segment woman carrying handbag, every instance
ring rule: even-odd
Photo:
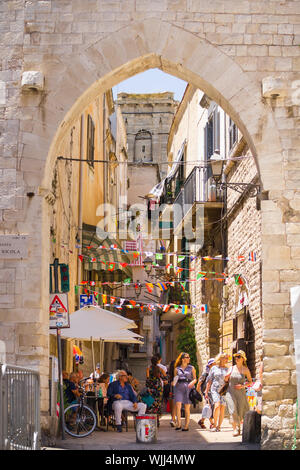
[[[235,359],[235,365],[232,366],[230,373],[225,378],[228,383],[228,389],[226,395],[226,401],[231,422],[233,429],[233,436],[238,436],[241,432],[241,424],[247,411],[249,411],[249,406],[246,394],[246,378],[250,384],[252,381],[251,374],[246,364],[247,359],[244,351],[241,350],[233,355]]]
[[[210,391],[214,406],[214,425],[215,427],[211,430],[216,432],[220,431],[221,425],[223,421],[225,410],[226,402],[224,396],[220,395],[220,389],[224,384],[224,380],[228,373],[227,363],[228,361],[228,355],[224,353],[220,353],[215,360],[216,365],[211,368],[209,375],[207,379],[207,384],[205,392],[205,399],[208,400],[209,398],[209,393]]]
[[[194,386],[197,381],[195,368],[190,364],[190,356],[186,353],[182,352],[178,357],[175,363],[174,370],[174,378],[173,382],[174,388],[174,397],[176,408],[177,422],[177,426],[175,430],[189,431],[190,411],[190,407],[192,403],[190,399],[190,391]],[[185,427],[181,429],[181,407],[184,403],[185,417]]]

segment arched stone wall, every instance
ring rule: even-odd
[[[12,362],[39,367],[42,375],[42,411],[47,416],[48,316],[48,291],[49,240],[47,206],[44,197],[50,188],[57,146],[80,112],[100,93],[129,77],[144,70],[155,67],[185,80],[200,88],[223,108],[234,120],[242,131],[257,162],[263,190],[269,193],[269,199],[262,202],[263,233],[263,292],[264,337],[271,360],[265,360],[266,393],[263,437],[267,447],[277,440],[270,441],[279,422],[283,433],[291,435],[291,422],[280,419],[279,396],[291,405],[295,400],[295,374],[293,365],[283,366],[284,374],[281,373],[279,345],[283,342],[287,349],[293,342],[288,291],[279,284],[285,272],[289,272],[295,282],[300,270],[299,258],[291,258],[298,241],[289,234],[299,233],[299,214],[297,204],[292,206],[291,201],[297,193],[297,181],[291,173],[297,170],[297,138],[295,132],[296,107],[289,102],[291,93],[284,102],[281,98],[269,103],[262,98],[261,79],[265,76],[258,64],[247,67],[240,60],[237,46],[230,52],[221,45],[219,35],[197,34],[189,21],[176,22],[169,19],[148,18],[146,5],[138,20],[108,24],[103,19],[95,22],[100,40],[85,30],[85,43],[74,50],[63,46],[61,42],[47,54],[44,49],[46,43],[39,43],[31,52],[24,47],[23,70],[31,70],[38,62],[31,57],[40,53],[39,70],[45,74],[45,91],[41,94],[16,92],[17,102],[10,105],[8,116],[18,122],[18,183],[23,200],[22,213],[11,206],[7,208],[1,226],[8,232],[28,233],[30,237],[29,259],[15,267],[4,260],[3,268],[12,269],[11,276],[22,276],[23,295],[16,295],[14,304],[3,313],[0,318],[7,326],[7,334],[14,330],[15,338],[14,350],[10,355]],[[36,346],[20,348],[18,340],[21,331],[33,339]],[[50,18],[52,6],[59,13],[59,2],[37,2]],[[52,46],[59,38],[54,31],[43,35]],[[192,0],[188,9],[190,13],[201,11],[201,5]],[[286,72],[284,80],[289,83],[296,78],[293,73]],[[31,201],[24,195],[31,190],[37,195]],[[86,4],[85,15],[92,17],[92,8]],[[277,72],[274,60],[267,73]],[[69,40],[75,39],[76,29],[74,25]],[[213,11],[218,3],[214,1],[208,9]],[[186,12],[185,7],[178,6],[177,12]],[[234,19],[227,18],[229,24],[234,23]],[[293,352],[285,350],[284,357]],[[71,3],[64,3],[72,10]],[[100,8],[106,3],[98,2]],[[286,112],[288,104],[292,110]],[[266,2],[265,7],[269,6],[272,2]],[[168,1],[161,1],[163,7]],[[20,43],[26,39],[20,37]]]

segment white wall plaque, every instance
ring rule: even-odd
[[[0,259],[22,259],[28,257],[28,235],[0,235]]]

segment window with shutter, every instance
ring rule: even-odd
[[[237,127],[233,120],[230,117],[229,119],[229,150],[231,150],[236,142],[237,142]]]
[[[216,150],[220,151],[220,113],[216,108],[213,114],[213,154]]]
[[[212,155],[214,152],[214,125],[213,115],[209,120],[207,124],[207,159],[209,160]]]

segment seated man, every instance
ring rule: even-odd
[[[69,379],[68,383],[64,391],[65,397],[67,402],[67,406],[73,405],[78,403],[78,398],[80,398],[80,393],[78,389],[78,380],[77,373],[71,373]],[[76,415],[76,410],[73,410],[72,412],[68,414],[67,419],[68,420],[70,425],[74,424],[75,423]]]
[[[76,373],[71,373],[69,379],[68,383],[66,383],[66,387],[65,392],[66,398],[69,407],[69,405],[78,403],[77,398],[81,397],[80,396],[80,393],[78,389],[77,383],[78,379]]]
[[[125,370],[121,370],[117,375],[117,380],[111,383],[108,388],[107,393],[110,403],[115,414],[116,423],[118,432],[122,432],[121,419],[123,409],[124,410],[133,411],[131,412],[137,411],[138,415],[143,415],[146,411],[147,405],[143,403],[138,403],[137,398],[133,391],[132,387],[128,383],[128,376]]]

